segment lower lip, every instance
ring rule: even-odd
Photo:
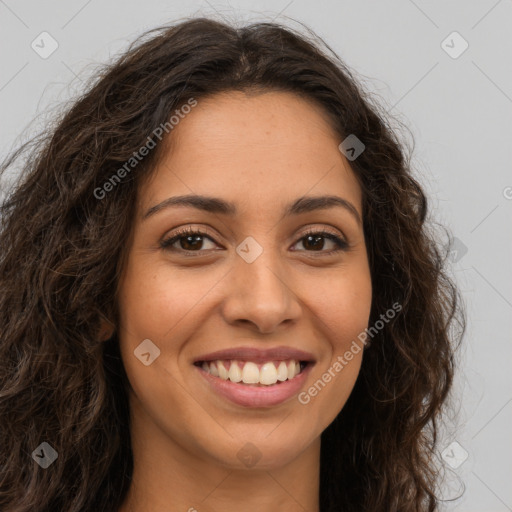
[[[255,386],[236,383],[216,377],[205,371],[200,367],[196,366],[197,369],[215,391],[235,404],[246,407],[267,407],[279,405],[297,394],[303,385],[313,365],[309,362],[302,372],[291,380],[287,380],[280,383],[268,386]]]

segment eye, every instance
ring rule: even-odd
[[[188,227],[177,232],[171,237],[164,240],[160,243],[162,249],[175,252],[196,253],[204,252],[204,239],[207,239],[216,244],[211,236],[204,232]],[[322,255],[327,255],[349,249],[349,244],[342,238],[336,234],[325,231],[320,231],[310,230],[301,237],[295,245],[301,242],[308,252],[318,252]],[[323,250],[325,245],[325,239],[332,243],[335,248],[328,251]]]
[[[323,255],[328,255],[344,250],[348,250],[349,244],[342,238],[336,234],[325,231],[320,231],[310,230],[303,235],[297,243],[302,243],[304,247],[309,248],[308,252],[319,252]],[[322,241],[326,239],[331,242],[335,248],[329,251],[322,250],[326,244]]]
[[[197,250],[203,248],[203,243],[202,238],[207,238],[213,242],[212,238],[207,234],[189,227],[179,231],[169,238],[162,241],[160,245],[163,249],[172,251],[201,252]],[[172,247],[178,242],[180,242],[181,247]]]

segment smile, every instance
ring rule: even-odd
[[[271,361],[259,364],[251,361],[225,360],[205,361],[196,362],[195,366],[202,377],[207,383],[209,391],[239,406],[246,407],[256,407],[265,408],[279,405],[289,400],[300,392],[314,363],[295,360]]]

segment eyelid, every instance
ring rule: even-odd
[[[309,226],[306,230],[301,232],[300,237],[301,238],[310,234],[324,233],[332,235],[342,239],[347,243],[348,242],[345,236],[339,229],[333,228],[329,226],[324,225],[321,227],[313,227]]]
[[[215,241],[216,234],[213,233],[208,226],[203,226],[188,225],[183,227],[179,227],[172,231],[170,235],[165,234],[162,241],[165,242],[171,239],[178,237],[183,237],[189,235],[194,235],[196,234],[206,236],[210,238],[217,244],[219,243]]]

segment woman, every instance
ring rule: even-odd
[[[59,122],[51,135],[19,150],[3,164],[3,172],[28,152],[21,177],[2,205],[0,276],[1,431],[0,508],[6,512],[59,510],[140,512],[237,510],[380,511],[437,511],[436,426],[452,385],[455,352],[465,328],[459,293],[444,271],[444,257],[426,223],[427,203],[421,187],[413,178],[401,143],[339,59],[328,55],[312,40],[270,22],[237,29],[202,17],[152,31],[104,71]]]

